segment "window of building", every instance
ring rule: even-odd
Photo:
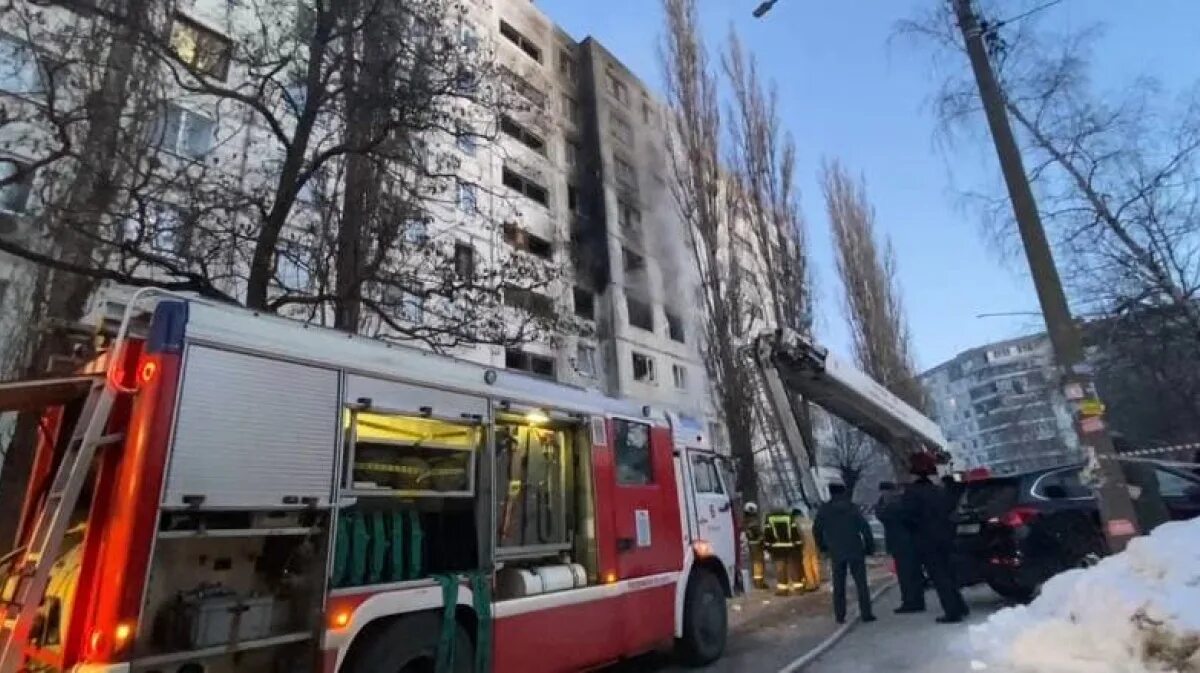
[[[27,209],[34,178],[32,173],[26,172],[21,179],[7,182],[0,189],[0,210],[11,213],[24,213]],[[26,164],[6,158],[0,161],[0,182],[12,180],[15,175],[20,171],[27,168]]]
[[[652,307],[649,303],[641,301],[632,297],[626,297],[629,324],[640,329],[653,332],[654,330],[653,312]]]
[[[468,182],[458,181],[458,205],[460,209],[469,213],[473,213],[477,211],[477,186]]]
[[[609,72],[607,76],[609,92],[620,102],[627,105],[629,101],[629,92],[627,84],[622,81],[613,73]]]
[[[402,234],[404,242],[412,246],[423,246],[429,241],[428,226],[428,221],[424,218],[410,218],[405,222]]]
[[[646,383],[652,383],[656,380],[655,365],[654,359],[648,355],[634,351],[631,355],[632,360],[634,380]]]
[[[596,347],[592,345],[578,342],[576,350],[576,369],[578,373],[589,378],[595,378],[597,375],[596,360]]]
[[[645,261],[643,256],[623,246],[622,251],[624,270],[627,272],[633,272],[641,270],[645,267]]]
[[[531,290],[510,285],[505,285],[503,289],[505,306],[523,310],[536,317],[549,319],[554,317],[554,303],[552,299],[545,295]]]
[[[581,150],[581,145],[576,141],[568,138],[564,140],[564,162],[567,167],[572,168],[576,167],[579,163]]]
[[[633,131],[629,122],[623,116],[613,113],[610,116],[610,131],[617,140],[627,145],[633,145]]]
[[[549,198],[547,189],[541,185],[505,166],[502,175],[503,184],[507,187],[522,194],[532,200],[544,206],[548,206]]]
[[[553,259],[553,246],[549,241],[525,230],[514,223],[509,222],[503,225],[503,237],[504,241],[515,248],[547,260]]]
[[[515,27],[503,20],[500,20],[500,29],[501,35],[518,47],[527,55],[534,60],[540,63],[542,62],[542,50],[535,42],[518,31]]]
[[[681,317],[669,311],[665,311],[668,328],[669,337],[673,340],[680,343],[686,343],[684,323]]]
[[[540,376],[551,378],[555,377],[555,362],[553,358],[535,354],[515,349],[507,349],[505,365],[507,369],[519,370]]]
[[[578,188],[574,185],[568,184],[567,194],[568,198],[568,210],[571,212],[581,212]]]
[[[565,118],[569,120],[572,124],[577,125],[581,124],[582,120],[582,109],[579,103],[575,99],[568,95],[563,95],[562,100],[562,113]]]
[[[457,68],[454,81],[455,89],[459,94],[466,95],[472,95],[476,93],[478,89],[478,80],[477,73],[465,64],[460,64]]]
[[[193,159],[201,159],[214,147],[217,126],[214,120],[176,105],[167,103],[162,109],[156,121],[154,137],[159,148],[177,155]]]
[[[311,287],[312,275],[309,269],[304,249],[296,244],[277,251],[275,262],[275,277],[282,287],[292,290],[303,290]]]
[[[225,80],[228,74],[233,44],[225,37],[183,16],[176,16],[172,27],[170,47],[179,60],[195,71],[218,80]]]
[[[546,153],[546,145],[544,140],[537,134],[523,126],[507,115],[502,115],[500,122],[500,130],[506,135],[515,139],[530,149],[544,156]]]
[[[618,222],[621,227],[630,230],[635,230],[639,228],[641,223],[641,213],[637,208],[625,201],[621,200],[618,203]]]
[[[620,419],[613,419],[614,439],[614,459],[616,470],[617,484],[627,486],[648,485],[654,483],[650,437],[650,425],[648,424]]]
[[[547,94],[523,77],[505,66],[501,66],[501,71],[504,78],[517,94],[526,100],[534,109],[543,110],[546,108],[547,98]]]
[[[560,49],[558,59],[558,66],[560,75],[566,80],[570,82],[575,82],[577,77],[576,64],[575,60],[568,51],[564,49]]]
[[[574,312],[576,316],[589,320],[595,320],[595,295],[591,292],[577,286],[573,288]]]
[[[455,134],[457,147],[465,154],[469,156],[474,156],[477,146],[477,141],[476,136],[471,128],[464,123],[458,122],[456,126]]]
[[[15,94],[35,95],[47,92],[47,83],[38,62],[39,58],[33,47],[27,43],[16,40],[0,35],[0,90]]]
[[[672,367],[673,382],[676,389],[686,389],[687,385],[687,370],[684,366],[677,364],[673,364]]]
[[[475,250],[470,244],[458,241],[455,245],[453,258],[455,272],[458,277],[469,281],[475,274]]]
[[[643,122],[648,125],[652,124],[655,118],[653,108],[648,99],[643,99],[642,104],[642,114]]]
[[[636,186],[637,182],[636,173],[632,165],[626,160],[618,156],[614,156],[614,169],[616,180],[623,185],[630,187]]]

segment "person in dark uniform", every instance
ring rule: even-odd
[[[886,551],[894,560],[901,597],[901,606],[894,611],[902,614],[921,612],[925,611],[925,596],[924,577],[914,547],[912,537],[903,521],[901,506],[902,493],[893,482],[881,482],[879,486],[880,496],[876,509],[876,515],[883,526]]]
[[[954,534],[950,516],[954,503],[931,479],[937,473],[937,464],[933,455],[922,452],[911,456],[910,470],[917,479],[907,486],[901,499],[901,518],[911,535],[919,562],[935,587],[944,614],[936,620],[940,623],[959,623],[970,613],[958,588],[951,561]]]
[[[813,532],[819,549],[830,557],[832,568],[834,616],[839,624],[844,623],[846,610],[846,580],[847,570],[853,576],[859,605],[862,622],[875,622],[866,574],[865,557],[874,553],[874,539],[866,520],[843,485],[834,483],[829,486],[831,500],[820,507],[815,520]]]

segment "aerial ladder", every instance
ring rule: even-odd
[[[777,329],[760,334],[752,344],[751,357],[765,394],[766,407],[778,425],[785,450],[791,452],[800,463],[800,486],[806,500],[812,505],[821,501],[808,455],[805,450],[799,422],[791,403],[791,395],[797,395],[847,422],[886,446],[930,451],[940,453],[946,450],[947,440],[936,423],[857,368],[837,358],[808,337],[790,329]]]

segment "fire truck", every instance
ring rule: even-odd
[[[735,511],[728,468],[696,419],[533,377],[153,289],[129,293],[97,314],[98,345],[75,375],[0,386],[0,409],[42,413],[34,468],[20,517],[19,548],[3,560],[0,672],[221,673],[236,671],[340,673],[580,671],[674,644],[692,664],[720,657],[726,639],[726,604],[736,572]]]

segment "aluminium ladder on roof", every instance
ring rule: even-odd
[[[123,434],[104,434],[118,391],[104,376],[93,377],[81,411],[45,499],[39,511],[25,547],[16,552],[17,558],[4,582],[0,599],[0,673],[17,673],[24,665],[24,653],[53,567],[56,561],[73,512],[88,476],[93,457],[101,446],[121,441]]]

